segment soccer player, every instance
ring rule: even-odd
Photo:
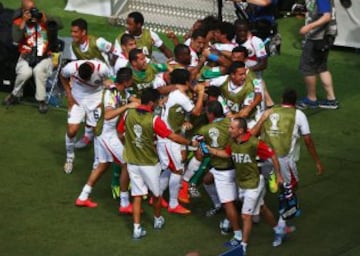
[[[158,35],[154,32],[147,29],[143,28],[144,22],[144,16],[139,12],[135,11],[128,14],[126,22],[126,31],[118,36],[116,40],[120,42],[121,37],[125,32],[134,36],[136,41],[137,47],[141,49],[147,57],[151,59],[152,55],[153,46],[159,49],[167,58],[171,58],[172,54],[171,50],[167,47]]]
[[[197,146],[195,142],[190,141],[168,129],[166,125],[159,116],[154,115],[153,111],[158,104],[160,97],[160,93],[156,90],[152,88],[147,88],[142,92],[141,99],[141,104],[138,108],[128,110],[121,120],[118,126],[118,131],[125,135],[125,149],[131,185],[131,194],[134,198],[133,203],[133,222],[134,220],[133,239],[139,239],[147,234],[145,230],[140,224],[141,220],[141,207],[142,197],[148,194],[149,189],[154,197],[154,229],[161,229],[165,223],[165,219],[161,216],[160,183],[160,177],[161,169],[156,149],[154,143],[154,136],[166,137],[180,144]]]
[[[279,163],[275,153],[269,146],[252,135],[247,129],[247,121],[243,118],[236,118],[232,120],[228,131],[231,137],[230,143],[223,151],[214,147],[209,147],[210,153],[215,156],[224,158],[231,157],[235,168],[237,182],[239,187],[239,196],[243,203],[241,211],[242,224],[242,239],[235,238],[231,239],[227,245],[233,247],[241,245],[244,253],[246,252],[247,247],[252,226],[252,215],[259,214],[261,205],[264,205],[264,196],[265,192],[264,177],[259,172],[257,165],[256,158],[257,156],[263,159],[271,159],[274,165],[278,183],[282,183],[282,177],[280,171]],[[275,225],[273,228],[275,233],[278,233],[278,229]],[[272,215],[273,221],[274,223],[274,219]]]
[[[75,138],[80,126],[80,125],[86,114],[86,124],[92,128],[96,126],[96,122],[99,117],[99,108],[101,101],[103,82],[110,77],[111,73],[110,69],[105,63],[98,60],[79,60],[68,63],[61,71],[60,78],[66,94],[68,103],[68,120],[67,132],[65,137],[66,145],[66,161],[64,167],[65,173],[70,174],[73,169],[73,164],[75,156],[74,150]],[[72,86],[69,84],[71,79]]]
[[[281,106],[278,106],[266,111],[263,116],[253,129],[253,133],[257,133],[261,128],[261,135],[266,143],[267,143],[276,151],[280,165],[280,171],[285,183],[290,184],[292,188],[296,188],[299,180],[298,172],[296,162],[299,158],[300,137],[302,136],[306,146],[310,154],[316,163],[317,173],[319,175],[323,174],[324,170],[323,166],[320,160],[310,133],[309,125],[306,116],[302,111],[295,108],[297,96],[296,91],[292,89],[286,89],[283,94]],[[263,173],[268,173],[269,170],[272,170],[273,166],[271,162],[266,161],[263,166]],[[278,226],[286,229],[286,222],[280,215],[278,223]],[[281,244],[283,236],[279,236],[272,245],[277,246]]]
[[[70,50],[71,58],[73,60],[84,60],[97,59],[102,61],[106,63],[110,69],[110,64],[109,55],[115,54],[118,55],[118,54],[110,42],[106,41],[104,38],[100,37],[99,38],[88,34],[88,25],[86,20],[82,18],[78,18],[71,22],[71,32],[72,42]],[[85,125],[85,132],[83,136],[75,143],[75,148],[83,148],[90,144],[94,136],[92,127]]]
[[[197,93],[197,102],[194,104],[187,94],[191,85],[190,78],[191,76],[189,71],[185,69],[176,69],[170,73],[171,85],[176,85],[178,89],[170,92],[162,111],[161,118],[174,133],[180,134],[187,116],[191,115],[198,116],[201,114],[204,97],[204,84],[197,84],[195,90]],[[188,214],[191,212],[178,203],[178,197],[182,175],[184,172],[184,162],[182,154],[183,149],[181,145],[167,138],[158,138],[157,149],[159,155],[161,166],[164,171],[161,175],[161,192],[162,194],[169,184],[170,199],[169,202],[168,212],[180,214]],[[185,200],[185,204],[190,201]]]
[[[98,164],[94,170],[93,169],[81,193],[75,203],[76,206],[93,208],[98,204],[93,202],[88,198],[94,186],[98,180],[110,165],[114,161],[122,165],[121,181],[123,181],[121,185],[122,191],[120,195],[121,201],[121,205],[119,209],[119,213],[132,213],[132,207],[129,201],[128,187],[129,183],[129,179],[124,158],[123,157],[123,145],[120,140],[117,133],[116,126],[120,115],[129,108],[133,108],[138,106],[137,102],[128,103],[130,95],[124,90],[132,85],[132,73],[130,68],[123,68],[118,71],[114,85],[111,80],[105,81],[106,87],[103,92],[100,118],[96,127],[96,135],[94,141],[94,147],[98,160]]]
[[[114,47],[118,47],[122,50],[119,50],[120,54],[117,58],[115,63],[114,68],[115,73],[121,68],[125,67],[128,65],[129,61],[129,52],[133,49],[137,48],[136,41],[134,37],[132,35],[128,34],[123,34],[123,35],[120,40],[120,44],[122,44]]]

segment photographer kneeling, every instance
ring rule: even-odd
[[[52,66],[51,63],[49,48],[47,21],[45,14],[37,9],[33,0],[22,0],[19,16],[14,16],[12,28],[12,35],[14,43],[17,43],[20,55],[16,67],[16,77],[13,91],[5,99],[3,103],[5,105],[10,105],[18,103],[19,99],[23,93],[23,87],[27,80],[34,76],[36,88],[35,98],[39,103],[39,113],[47,113],[48,107],[45,102],[46,96],[46,82]]]

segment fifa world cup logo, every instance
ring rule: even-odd
[[[216,128],[211,128],[209,131],[209,135],[211,139],[211,147],[219,147],[218,141],[219,135],[219,130]]]
[[[279,114],[275,113],[274,113],[269,116],[269,117],[272,124],[270,130],[274,131],[278,131],[279,129],[277,125],[278,123],[280,118]]]
[[[136,136],[135,140],[134,142],[136,147],[142,148],[142,140],[141,138],[142,134],[143,130],[142,132],[142,127],[140,125],[136,124],[133,127],[134,132]]]

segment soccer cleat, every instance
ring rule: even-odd
[[[6,106],[15,105],[13,104],[18,104],[19,102],[19,98],[11,94],[10,94],[3,100],[2,104]]]
[[[98,206],[98,204],[94,202],[93,202],[89,199],[84,200],[80,200],[79,198],[75,201],[75,205],[79,207],[81,207],[94,208]]]
[[[112,185],[111,186],[111,190],[113,199],[115,199],[115,200],[119,199],[120,195],[120,186]]]
[[[43,101],[39,102],[39,107],[38,109],[39,113],[43,114],[47,113],[48,109],[48,105]]]
[[[146,235],[147,234],[146,230],[141,227],[138,228],[133,230],[133,239],[140,239]]]
[[[283,241],[283,239],[285,235],[286,234],[280,233],[275,233],[275,237],[273,243],[272,241],[272,245],[273,247],[277,247],[281,245]]]
[[[164,208],[168,208],[169,206],[167,201],[162,197],[161,198],[161,207]],[[154,197],[151,197],[149,200],[149,205],[153,205],[154,201]]]
[[[131,203],[129,204],[127,204],[129,205],[125,207],[121,206],[119,208],[119,213],[122,214],[132,214],[133,212],[133,207]]]
[[[191,198],[197,198],[201,197],[201,195],[195,184],[191,184],[188,189],[189,193]]]
[[[241,240],[236,239],[238,238],[233,237],[232,239],[227,242],[224,243],[224,246],[229,248],[233,248],[236,247],[241,246]]]
[[[228,220],[226,224],[225,221],[227,219],[220,221],[219,228],[220,226],[220,233],[223,235],[227,235],[231,233],[232,231],[232,229],[229,221]]]
[[[336,100],[329,100],[325,99],[327,100],[323,100],[319,102],[319,107],[325,109],[333,109],[335,110],[339,108],[339,102]]]
[[[154,219],[154,229],[162,229],[165,223],[165,220],[163,216],[161,216],[157,218],[155,216]]]
[[[285,229],[285,233],[287,234],[292,233],[296,231],[296,227],[294,226],[286,226]]]
[[[73,166],[74,158],[67,158],[65,163],[64,166],[64,172],[67,174],[71,174],[73,170]]]
[[[269,189],[271,193],[276,193],[278,190],[278,186],[275,172],[274,171],[273,169],[269,174],[268,183]]]
[[[219,207],[215,207],[210,209],[211,210],[206,211],[205,216],[207,217],[211,217],[221,212],[222,211],[222,207],[220,205]]]
[[[174,208],[170,208],[169,206],[168,211],[169,213],[173,213],[177,214],[186,215],[191,213],[192,212],[179,204]]]
[[[190,199],[187,189],[186,191],[182,190],[180,190],[178,195],[178,199],[181,203],[185,203],[186,204],[190,203]]]
[[[317,100],[313,101],[309,99],[306,97],[304,97],[304,98],[300,100],[296,103],[296,107],[299,109],[304,109],[311,108],[313,109],[318,107],[319,105]]]
[[[91,141],[89,137],[85,135],[84,135],[75,143],[75,147],[76,149],[80,149],[84,148],[90,144],[91,144]]]

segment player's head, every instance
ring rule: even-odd
[[[158,105],[160,98],[160,93],[155,89],[151,88],[147,88],[143,90],[141,96],[141,104],[150,106],[153,110]]]
[[[187,45],[183,44],[179,44],[175,46],[174,51],[175,60],[179,63],[187,66],[190,65],[191,61],[191,58],[190,49]]]
[[[236,139],[247,131],[247,124],[246,119],[242,118],[234,118],[231,122],[229,129],[229,133],[231,137],[231,138]]]
[[[211,122],[214,120],[214,119],[223,117],[224,116],[223,109],[221,103],[216,100],[215,101],[213,100],[214,101],[209,101],[207,105],[207,109],[206,113],[210,123]]]
[[[132,70],[128,67],[124,67],[119,69],[116,75],[115,83],[121,84],[125,86],[126,88],[131,86],[133,82],[132,75]]]
[[[203,29],[198,29],[194,30],[191,36],[191,40],[190,45],[193,50],[198,53],[201,53],[203,50],[205,46],[207,32]]]
[[[132,67],[136,70],[140,70],[142,71],[146,69],[147,65],[147,60],[145,55],[142,50],[143,49],[139,49],[135,48],[135,49],[130,50],[129,55],[129,61]]]
[[[210,86],[206,89],[206,93],[208,97],[207,100],[210,101],[217,101],[218,97],[221,95],[221,91],[219,87],[214,86]]]
[[[188,85],[190,82],[190,73],[188,70],[184,69],[174,69],[170,74],[170,80],[171,84],[173,84]]]
[[[135,11],[128,14],[126,22],[126,28],[129,33],[133,35],[140,35],[142,31],[142,27],[144,23],[144,16],[139,12]]]
[[[230,75],[230,78],[233,84],[237,86],[239,86],[243,85],[246,79],[246,68],[244,63],[242,62],[233,62],[230,66],[228,71]]]
[[[247,40],[249,29],[249,24],[247,20],[243,20],[240,19],[236,20],[234,24],[235,26],[236,41],[241,44],[243,43]]]
[[[82,18],[80,18],[73,20],[71,23],[71,35],[74,42],[79,44],[83,43],[85,39],[87,36],[88,25],[86,20]]]
[[[297,100],[297,93],[294,89],[290,88],[286,88],[288,89],[285,89],[282,95],[282,104],[291,105],[295,105]]]
[[[136,41],[133,35],[131,35],[126,33],[122,35],[120,41],[121,47],[123,51],[123,52],[128,53],[131,51],[129,50],[135,49],[137,46]]]
[[[248,56],[248,51],[246,47],[242,46],[238,46],[234,48],[233,48],[231,56],[231,60],[234,62],[238,61],[245,62]]]
[[[218,42],[222,42],[225,40],[230,41],[234,38],[235,34],[235,29],[234,24],[227,22],[221,22],[219,26],[214,35],[215,35],[215,40]]]
[[[89,81],[90,80],[92,75],[94,71],[94,64],[90,62],[84,62],[79,66],[78,73],[80,78],[85,81]]]

